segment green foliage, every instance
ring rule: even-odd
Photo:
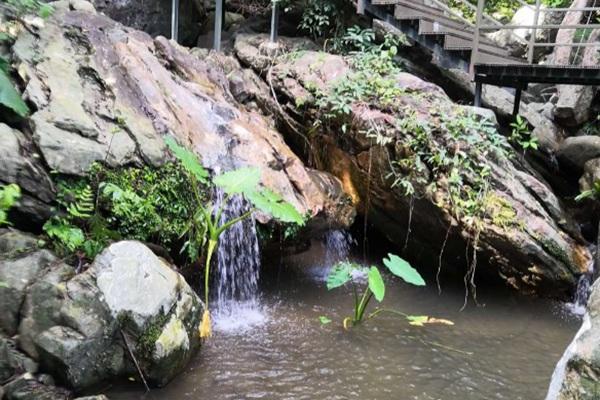
[[[200,184],[207,184],[207,180],[209,176],[208,172],[203,168],[196,154],[187,150],[183,147],[178,145],[172,137],[168,137],[164,139],[170,149],[188,173],[192,174]]]
[[[16,89],[9,76],[4,66],[3,68],[0,68],[0,105],[10,110],[19,116],[23,118],[29,115],[29,108],[22,99],[20,94]],[[2,61],[2,64],[6,66],[7,64],[6,60],[1,57]]]
[[[491,15],[507,21],[512,18],[521,5],[517,0],[487,0],[485,4],[485,12]],[[448,5],[454,10],[473,23],[475,22],[475,12],[470,8],[464,4],[462,0],[449,0]],[[542,4],[551,8],[557,8],[568,7],[570,4],[570,0],[542,0]],[[477,0],[468,0],[472,5],[477,6]],[[535,0],[525,0],[528,4],[533,5],[535,4]]]
[[[408,262],[397,256],[392,254],[388,254],[388,257],[383,259],[384,264],[394,275],[399,277],[408,283],[417,286],[424,286],[427,285],[417,270],[412,267]]]
[[[363,321],[369,303],[374,298],[379,302],[383,301],[386,289],[385,283],[379,270],[376,266],[372,266],[368,269],[354,263],[344,261],[335,265],[330,272],[327,278],[326,285],[329,290],[341,287],[349,283],[353,286],[354,306],[354,312],[352,317],[348,317],[344,319],[344,327],[351,325],[357,325]],[[401,278],[406,282],[413,285],[420,286],[426,285],[424,281],[417,271],[411,267],[409,263],[395,255],[389,254],[387,259],[384,259],[384,263],[391,273]],[[358,274],[364,275],[365,271],[367,276],[367,285],[360,297],[357,286],[354,281],[354,277]]]
[[[17,203],[21,196],[21,191],[20,187],[16,184],[11,184],[7,185],[0,185],[0,228],[4,225],[10,225],[10,222],[8,220],[8,213],[11,208]]]
[[[314,39],[339,36],[344,30],[345,23],[352,14],[352,8],[350,2],[346,0],[306,0],[303,9],[303,13],[298,28],[307,33]]]
[[[54,10],[51,5],[39,0],[3,0],[5,7],[9,8],[17,17],[23,14],[36,14],[43,18],[47,18],[52,14]]]
[[[176,164],[167,164],[160,168],[124,168],[117,170],[110,170],[98,164],[93,166],[87,177],[79,179],[69,178],[57,178],[58,193],[57,198],[58,205],[57,214],[46,223],[44,230],[52,241],[55,248],[62,256],[78,252],[89,258],[93,257],[112,241],[124,238],[156,243],[176,253],[182,246],[190,261],[197,260],[206,235],[190,232],[184,245],[180,245],[180,238],[196,208],[195,199],[190,193],[189,182],[184,170]],[[205,201],[205,196],[201,195],[201,200]]]
[[[326,325],[332,322],[333,321],[329,318],[325,316],[319,316],[319,320],[322,325]],[[0,284],[1,286],[1,281]]]
[[[536,137],[532,135],[529,125],[525,119],[519,115],[518,115],[513,123],[510,124],[512,130],[510,140],[514,143],[518,145],[525,151],[529,149],[538,150],[538,141]]]

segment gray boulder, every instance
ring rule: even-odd
[[[558,155],[559,159],[568,165],[581,170],[588,161],[600,157],[600,136],[578,136],[576,137],[570,137],[564,140],[559,148]]]
[[[580,190],[583,191],[591,190],[594,186],[595,183],[600,181],[600,158],[598,158],[587,161],[584,166],[584,173],[579,181]]]
[[[45,384],[39,381],[36,377],[29,373],[25,373],[15,379],[4,387],[6,391],[5,396],[6,400],[69,400],[72,398],[71,394],[68,390],[50,385]]]
[[[46,250],[42,250],[16,259],[4,259],[0,258],[0,281],[2,284],[0,287],[0,304],[2,304],[2,313],[0,313],[0,329],[11,336],[16,333],[19,321],[20,311],[27,292],[28,287],[46,270],[54,263],[58,260],[52,253]]]
[[[19,330],[19,345],[29,356],[36,358],[44,369],[51,372],[64,384],[75,389],[83,389],[115,376],[135,374],[135,370],[123,339],[125,337],[149,382],[158,386],[164,386],[184,367],[200,344],[197,332],[202,312],[202,303],[182,277],[141,243],[129,241],[116,243],[104,250],[86,272],[75,276],[71,267],[59,263],[31,286],[21,312],[22,318]]]
[[[31,251],[37,249],[38,245],[38,240],[35,236],[19,231],[11,229],[0,229],[0,256],[5,257],[9,257]]]

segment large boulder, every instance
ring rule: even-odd
[[[546,400],[592,400],[598,398],[598,388],[600,384],[600,280],[593,285],[587,308],[587,312],[580,330],[556,367]]]
[[[477,270],[498,276],[520,291],[567,297],[576,285],[579,275],[587,271],[592,256],[577,227],[549,186],[499,135],[492,119],[482,112],[454,104],[439,87],[404,72],[390,77],[401,93],[383,105],[376,100],[354,102],[349,105],[350,114],[345,121],[345,130],[323,114],[322,102],[316,101],[320,93],[330,93],[337,82],[350,82],[353,69],[344,57],[310,50],[297,51],[266,61],[270,56],[259,50],[266,37],[255,35],[238,35],[235,48],[240,59],[266,76],[277,93],[283,110],[301,109],[301,113],[289,111],[287,118],[293,118],[310,133],[313,147],[326,156],[320,159],[324,168],[338,176],[360,212],[368,217],[368,221],[397,245],[403,247],[408,243],[406,254],[421,254],[420,263],[438,262],[437,257],[424,258],[428,254],[439,255],[442,248],[448,268],[455,269],[469,244],[477,241],[477,259],[484,267]],[[448,176],[433,164],[435,157],[447,158],[458,150],[462,156],[492,172],[482,192],[484,213],[476,218],[465,218],[455,202],[449,200],[449,181],[457,176]],[[402,163],[410,163],[415,143],[421,143],[419,150],[425,154],[419,163],[405,168]],[[478,178],[467,173],[462,178],[461,192],[477,185]],[[491,151],[493,147],[502,147],[506,151]],[[325,121],[319,125],[314,125],[315,121]],[[448,128],[457,123],[458,129]]]
[[[586,163],[591,160],[600,157],[600,136],[578,136],[566,138],[561,145],[558,154],[559,159],[569,166],[574,167],[580,170],[583,169]]]
[[[586,162],[584,166],[584,173],[579,181],[580,191],[587,191],[593,189],[595,184],[600,181],[600,158],[596,158]]]
[[[55,11],[39,31],[23,30],[12,48],[14,59],[26,81],[25,97],[37,111],[31,116],[32,139],[49,168],[58,173],[83,176],[93,163],[99,161],[114,167],[135,164],[160,165],[169,159],[162,137],[172,135],[198,153],[206,167],[218,171],[244,166],[253,166],[262,169],[262,184],[279,193],[303,214],[311,216],[313,226],[345,227],[350,221],[330,212],[338,210],[298,157],[293,153],[267,119],[255,112],[247,111],[230,93],[230,82],[222,67],[194,54],[163,37],[153,38],[147,34],[128,28],[84,6],[84,0],[75,3],[66,1],[54,2]]]
[[[146,378],[152,385],[163,386],[182,370],[200,345],[198,331],[203,305],[184,279],[165,261],[139,242],[126,241],[113,244],[102,252],[84,273],[76,275],[73,268],[58,261],[44,269],[44,274],[38,273],[35,281],[26,288],[26,297],[16,316],[11,313],[11,322],[20,315],[18,343],[19,348],[67,386],[79,390],[117,376],[136,374],[128,348],[132,351]],[[26,256],[18,259],[25,265],[32,265]]]

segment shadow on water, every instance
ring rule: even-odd
[[[265,273],[260,283],[261,323],[248,330],[219,332],[206,343],[186,371],[165,388],[142,395],[140,386],[129,383],[115,386],[107,393],[111,399],[235,399],[375,399],[379,400],[418,399],[459,399],[480,400],[489,399],[532,400],[544,398],[555,364],[579,327],[580,321],[568,313],[562,304],[518,296],[513,292],[495,287],[480,287],[478,297],[485,307],[469,305],[465,311],[459,312],[464,300],[464,289],[459,285],[446,287],[440,296],[432,280],[426,288],[411,287],[388,275],[385,305],[412,314],[423,314],[451,319],[455,326],[412,327],[396,317],[384,316],[345,332],[340,321],[351,312],[352,298],[349,290],[327,291],[324,281],[329,264],[340,254],[331,254],[331,247],[315,244],[308,252],[285,258],[280,275]],[[318,318],[323,315],[334,321],[322,326]]]

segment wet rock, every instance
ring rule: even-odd
[[[79,397],[73,400],[109,400],[109,398],[107,396],[103,395],[97,395],[95,396],[91,396]]]
[[[580,330],[571,344],[566,351],[558,365],[551,382],[548,400],[592,400],[597,398],[600,381],[600,282],[597,281],[593,286],[587,307],[587,312]]]
[[[329,204],[326,193],[311,180],[309,172],[268,120],[256,112],[256,108],[241,106],[240,103],[274,104],[266,97],[265,84],[244,85],[239,82],[252,76],[249,70],[229,79],[221,66],[204,57],[199,57],[163,37],[153,38],[146,34],[127,28],[104,16],[89,10],[74,9],[65,1],[55,2],[55,12],[37,33],[22,31],[13,47],[13,57],[26,81],[25,97],[36,107],[31,119],[33,142],[50,168],[62,174],[84,175],[93,163],[99,161],[114,167],[134,164],[161,165],[169,159],[163,140],[164,135],[172,135],[198,153],[207,168],[219,171],[245,166],[259,167],[262,172],[262,184],[279,193],[302,213],[312,216],[316,226],[340,227],[341,218],[326,212],[337,208]],[[133,7],[133,2],[119,2],[113,7]],[[29,205],[34,213],[37,202],[33,202]],[[235,99],[229,90],[235,88]],[[267,216],[261,216],[261,221],[268,221]]]
[[[29,286],[46,270],[56,263],[57,259],[53,254],[46,250],[42,250],[16,259],[0,258],[0,280],[3,284],[0,288],[0,303],[3,309],[0,315],[0,327],[6,334],[13,335],[16,333],[19,321],[19,314]]]
[[[5,397],[8,400],[69,400],[72,398],[71,394],[68,390],[45,384],[39,382],[32,374],[27,373],[20,376],[5,386],[4,388],[6,392]]]
[[[560,147],[558,154],[559,159],[568,165],[581,170],[584,167],[585,163],[592,159],[600,157],[600,136],[578,136],[576,137],[570,137],[564,140]]]
[[[397,167],[395,178],[407,178],[417,194],[410,196],[390,178],[391,163],[410,155],[410,141],[418,140],[419,128],[398,129],[397,121],[413,117],[429,127],[428,139],[447,152],[454,152],[457,147],[482,163],[481,152],[470,153],[468,140],[493,140],[489,135],[496,130],[496,119],[490,119],[485,128],[468,134],[470,138],[453,146],[446,120],[461,121],[470,114],[474,120],[485,120],[487,115],[471,108],[455,105],[439,87],[406,73],[391,77],[404,94],[395,97],[396,105],[356,102],[352,104],[346,132],[340,135],[339,128],[315,130],[312,122],[323,117],[312,93],[330,91],[332,84],[352,74],[350,64],[341,56],[306,50],[277,58],[265,72],[263,59],[254,58],[256,72],[270,75],[274,89],[285,102],[282,106],[285,110],[303,103],[303,114],[288,113],[288,118],[296,118],[297,123],[311,133],[312,145],[328,157],[322,160],[324,169],[336,175],[360,212],[368,217],[368,221],[390,240],[402,248],[408,243],[406,254],[419,254],[421,263],[438,262],[437,258],[425,259],[428,254],[438,255],[450,228],[448,243],[444,250],[444,259],[451,260],[445,268],[456,268],[457,260],[463,260],[465,248],[472,239],[472,222],[456,217],[451,202],[445,202],[447,179],[434,173],[429,161],[423,158],[420,169]],[[522,292],[567,297],[574,288],[581,273],[587,270],[591,255],[578,229],[548,185],[521,157],[488,153],[484,162],[492,170],[486,196],[488,210],[480,225],[477,253],[479,262],[486,265],[477,271],[488,271]],[[252,62],[250,46],[254,46],[254,54],[259,54],[261,35],[250,36],[238,35],[237,54],[245,62]],[[548,148],[557,147],[558,133],[553,123],[533,112],[532,119],[538,122],[537,129],[548,126]],[[377,125],[377,142],[363,133]],[[508,146],[503,137],[495,136],[497,140]],[[414,179],[409,176],[416,173],[419,177]],[[527,221],[526,226],[518,221]]]

